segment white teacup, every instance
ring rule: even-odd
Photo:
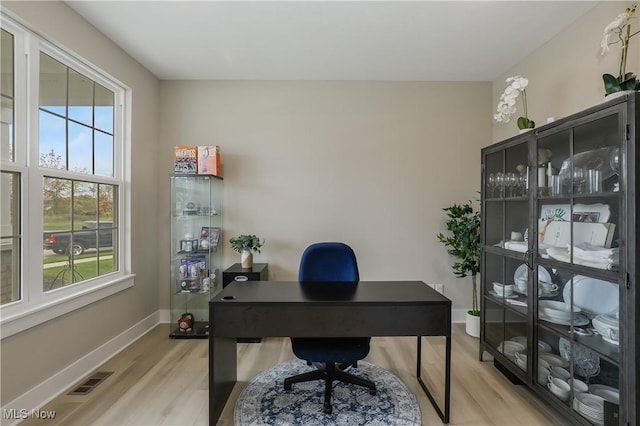
[[[550,293],[558,290],[558,285],[553,283],[543,281],[539,281],[539,288],[545,293]]]
[[[515,355],[515,362],[517,366],[526,371],[527,367],[527,355],[525,354],[521,354],[520,352],[516,352]]]
[[[569,394],[571,388],[567,382],[561,379],[550,376],[548,378],[549,381],[547,385],[548,388],[555,396],[564,401],[568,400]]]

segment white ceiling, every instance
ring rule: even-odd
[[[440,81],[492,81],[564,29],[599,2],[577,1],[261,1],[66,1],[70,6],[162,80],[417,80]]]

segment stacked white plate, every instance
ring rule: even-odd
[[[569,303],[551,300],[541,300],[538,304],[539,317],[543,320],[563,325],[569,325],[573,322],[574,325],[583,325],[588,323],[588,319],[580,314],[581,310],[577,305],[572,307]]]
[[[592,422],[597,425],[604,425],[604,400],[602,397],[588,393],[576,393],[573,402],[573,408],[579,413]]]
[[[598,315],[592,320],[592,324],[595,329],[602,337],[606,342],[616,345],[619,345],[619,319],[614,315]]]
[[[589,386],[589,393],[600,397],[614,404],[619,405],[619,390],[613,387],[598,384],[594,384]]]

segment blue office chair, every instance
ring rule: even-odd
[[[324,412],[328,414],[332,413],[331,398],[333,382],[338,381],[350,383],[368,388],[371,395],[376,395],[376,387],[373,382],[343,371],[343,367],[355,366],[357,361],[367,356],[370,348],[370,337],[338,338],[298,338],[292,337],[291,341],[294,354],[308,363],[324,363],[324,368],[290,377],[284,380],[284,390],[290,390],[293,383],[320,380],[325,380]],[[309,292],[313,292],[312,288],[316,286],[316,294],[321,293],[320,289],[324,282],[326,287],[335,289],[343,284],[346,291],[356,285],[359,280],[359,274],[355,255],[352,249],[346,244],[334,242],[312,244],[304,252],[300,261],[299,278],[301,286]],[[346,293],[341,292],[339,299]]]

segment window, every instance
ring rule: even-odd
[[[1,93],[2,101],[1,138],[0,257],[2,272],[0,311],[3,337],[87,304],[132,285],[125,233],[128,201],[127,184],[128,145],[123,135],[127,90],[123,85],[13,21],[2,14],[2,76]],[[24,67],[18,57],[27,57]]]
[[[20,253],[21,253],[20,218],[21,193],[20,186],[21,173],[17,172],[7,171],[3,169],[0,175],[0,191],[2,202],[0,206],[0,305],[20,300],[21,296]],[[1,32],[0,63],[1,74],[0,81],[1,112],[0,117],[0,160],[13,166],[15,153],[14,124],[14,73],[14,38],[12,34],[2,28]]]

